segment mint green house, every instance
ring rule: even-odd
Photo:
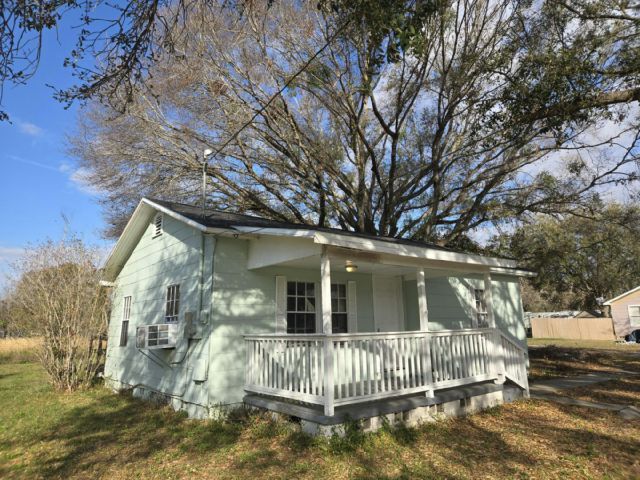
[[[245,403],[291,415],[321,426],[337,424],[346,416],[363,419],[402,413],[407,420],[416,412],[460,413],[466,406],[469,411],[528,394],[526,341],[518,278],[532,273],[518,269],[513,261],[457,252],[434,245],[279,222],[162,201],[142,199],[105,264],[103,284],[111,288],[113,298],[105,371],[106,382],[114,389],[133,389],[135,394],[164,399],[193,417],[209,417],[223,407]]]

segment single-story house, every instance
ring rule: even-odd
[[[313,426],[334,425],[346,417],[365,418],[390,413],[435,411],[457,413],[474,410],[527,394],[527,347],[518,277],[533,275],[510,260],[463,253],[431,244],[277,221],[142,198],[105,264],[103,284],[113,289],[105,373],[106,382],[114,389],[133,389],[135,394],[163,398],[193,417],[209,417],[225,406],[246,404],[293,415]]]
[[[603,305],[610,307],[616,337],[622,338],[634,331],[640,329],[640,285],[603,303]]]

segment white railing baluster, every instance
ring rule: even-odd
[[[526,366],[526,350],[495,329],[466,329],[455,331],[425,331],[390,333],[312,334],[294,335],[247,335],[245,346],[245,390],[268,395],[324,405],[327,412],[333,412],[333,406],[421,392],[428,395],[435,390],[495,379],[505,376],[527,389]]]

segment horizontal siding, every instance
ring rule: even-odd
[[[165,215],[162,235],[153,238],[153,226],[150,219],[149,224],[118,276],[113,294],[113,305],[109,331],[109,339],[105,375],[128,385],[138,385],[179,396],[187,402],[207,405],[208,383],[199,384],[191,380],[192,372],[204,362],[209,363],[208,340],[182,340],[177,349],[155,350],[147,356],[135,349],[136,326],[164,322],[167,286],[180,283],[180,317],[182,321],[186,312],[194,312],[196,319],[200,305],[200,271],[202,236],[200,232],[183,223]],[[123,297],[129,295],[132,299],[128,346],[119,347]]]
[[[636,291],[636,292],[629,294],[614,302],[611,306],[611,315],[613,320],[616,337],[623,337],[632,331],[640,328],[640,326],[633,326],[630,324],[630,320],[628,312],[628,305],[640,305],[640,291]]]

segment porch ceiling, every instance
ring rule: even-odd
[[[415,275],[415,267],[410,267],[404,266],[383,264],[370,261],[365,261],[354,258],[350,261],[357,266],[357,273],[362,273],[399,276],[400,275]],[[280,265],[288,267],[306,269],[320,269],[320,254],[308,257],[281,263]],[[346,262],[346,258],[331,256],[331,266],[332,272],[339,271],[345,271]]]
[[[386,256],[376,255],[339,249],[332,249],[330,252],[331,268],[332,272],[345,272],[347,263],[357,266],[357,273],[396,276],[402,276],[406,279],[414,279],[416,276],[416,268],[424,268],[426,277],[431,278],[446,276],[461,275],[461,270],[442,268],[433,268],[425,267],[420,261],[413,264],[397,264]],[[307,256],[303,258],[298,258],[278,263],[278,266],[305,269],[320,269],[321,254]],[[464,270],[468,273],[474,271],[473,266],[468,270]]]

